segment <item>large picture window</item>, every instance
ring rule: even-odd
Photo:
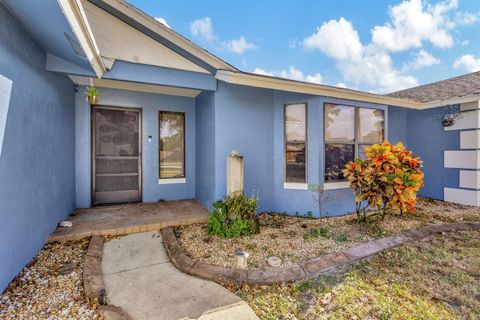
[[[183,178],[185,177],[185,114],[177,112],[167,112],[159,111],[159,118],[159,173],[160,179]]]
[[[325,104],[325,115],[324,119],[325,137],[325,182],[345,180],[341,171],[345,165],[356,157],[364,158],[364,148],[375,143],[382,143],[384,139],[384,110],[357,107],[333,104]]]
[[[285,141],[285,181],[293,183],[306,183],[306,159],[307,155],[306,150],[306,137],[307,133],[306,128],[306,104],[291,104],[285,106],[284,119]]]

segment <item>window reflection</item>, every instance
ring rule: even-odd
[[[331,104],[326,103],[325,106],[325,115],[324,119],[325,133],[325,181],[333,181],[344,180],[344,176],[341,172],[347,163],[351,161],[356,157],[365,158],[364,148],[375,143],[382,143],[384,139],[384,110]]]
[[[349,142],[353,143],[355,136],[355,129],[354,125],[355,119],[355,107],[329,104],[325,104],[325,141],[336,142]]]
[[[184,152],[185,138],[185,117],[184,113],[170,112],[159,112],[159,137],[160,145],[159,149],[160,169],[160,179],[173,178],[181,178],[185,177]]]
[[[306,104],[293,104],[285,106],[285,118],[284,122],[285,134],[285,168],[286,182],[306,183]]]

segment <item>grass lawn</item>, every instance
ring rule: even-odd
[[[266,286],[250,286],[246,285],[241,288],[230,287],[231,290],[247,301],[261,319],[480,319],[480,231],[445,234],[392,249],[380,254],[368,261],[361,262],[335,275],[322,276],[312,280],[289,284]]]

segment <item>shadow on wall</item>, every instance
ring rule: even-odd
[[[0,74],[0,159],[2,155],[2,150],[5,130],[8,113],[11,94],[12,88],[12,81]]]

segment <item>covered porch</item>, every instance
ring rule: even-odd
[[[175,226],[187,224],[205,223],[208,218],[208,210],[195,200],[166,201],[146,203],[128,204],[105,206],[82,209],[77,209],[67,220],[72,222],[73,226],[69,228],[58,227],[50,236],[48,242],[75,240],[95,235],[105,235],[109,236],[124,235],[132,233],[145,232],[157,230],[169,226]]]

